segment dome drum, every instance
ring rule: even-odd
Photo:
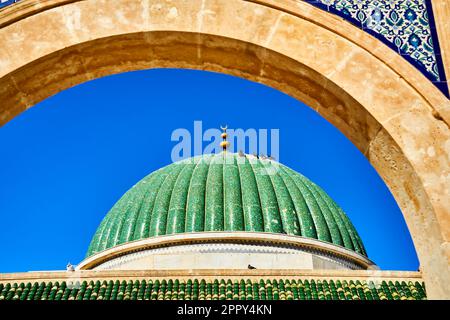
[[[79,270],[91,269],[96,270],[164,270],[197,269],[247,269],[249,265],[258,269],[294,269],[298,270],[329,269],[375,269],[376,265],[366,257],[345,248],[314,239],[296,236],[289,236],[272,233],[244,232],[199,232],[160,236],[131,242],[113,247],[90,257],[86,259],[78,266]]]

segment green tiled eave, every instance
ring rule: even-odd
[[[426,293],[424,283],[416,281],[384,281],[375,283],[371,281],[330,279],[324,280],[311,278],[302,280],[281,278],[267,279],[208,279],[196,278],[185,280],[187,279],[153,279],[125,280],[109,279],[104,280],[76,281],[16,282],[0,283],[0,300],[48,300],[52,301],[67,300],[426,300]]]
[[[363,244],[355,228],[341,208],[318,186],[305,177],[289,168],[271,160],[230,153],[222,153],[187,159],[167,166],[150,174],[135,185],[117,202],[102,221],[93,238],[87,253],[87,257],[126,242],[162,235],[189,232],[216,231],[242,231],[267,232],[301,236],[320,240],[338,245],[366,256]]]

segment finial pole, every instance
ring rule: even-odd
[[[221,141],[220,145],[222,148],[223,152],[226,152],[229,145],[229,142],[227,140],[227,133],[226,133],[228,126],[222,127],[221,125],[221,130],[223,131],[221,135],[222,139],[222,143]]]

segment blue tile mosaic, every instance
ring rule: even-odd
[[[450,97],[446,81],[446,77],[441,56],[433,14],[431,0],[302,0],[343,18],[382,41],[416,67],[448,97]],[[20,0],[0,0],[0,8],[10,5]]]
[[[0,0],[0,8],[2,8],[17,2],[20,0]]]
[[[437,36],[431,4],[431,0],[304,0],[312,5],[338,15],[377,38],[396,51],[418,69],[448,97],[449,96],[444,69]]]

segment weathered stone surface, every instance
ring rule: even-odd
[[[441,214],[446,214],[444,210],[439,212],[438,210],[434,211],[432,207],[431,202],[419,178],[410,163],[405,157],[401,149],[388,134],[384,128],[378,134],[371,144],[366,155],[370,161],[384,180],[395,197],[398,204],[404,214],[405,219],[412,234],[414,243],[420,256],[420,268],[424,275],[424,277],[431,288],[439,287],[442,279],[439,274],[434,274],[438,270],[447,275],[449,263],[449,253],[447,243],[441,232],[448,232],[448,218],[442,217],[444,219],[439,221],[436,215]],[[447,288],[443,288],[444,296],[448,297]],[[439,201],[448,201],[448,198],[443,197]],[[416,235],[412,232],[417,229]],[[430,171],[429,174],[437,174]]]

